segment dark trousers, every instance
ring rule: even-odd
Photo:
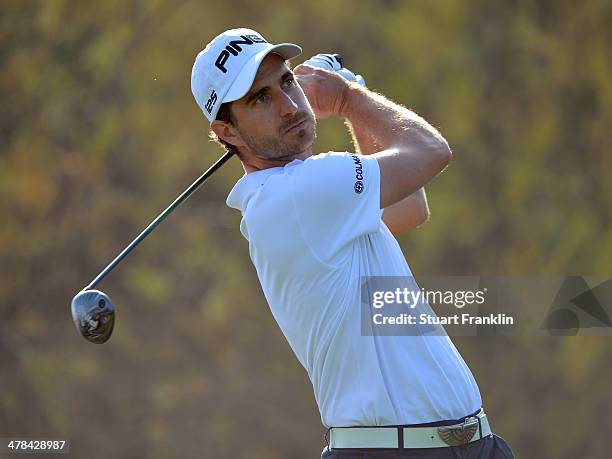
[[[509,446],[503,438],[493,434],[463,446],[442,448],[435,448],[393,449],[331,449],[325,448],[322,453],[321,459],[395,459],[412,458],[437,459],[513,459],[514,456]]]

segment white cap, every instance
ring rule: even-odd
[[[268,43],[260,34],[253,30],[244,28],[226,30],[216,37],[196,56],[191,75],[191,87],[194,98],[208,120],[212,123],[216,118],[219,109],[222,103],[238,100],[247,94],[255,78],[259,66],[263,60],[270,52],[274,52],[286,60],[296,57],[302,52],[302,48],[294,44],[286,43],[275,45]]]

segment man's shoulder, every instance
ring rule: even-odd
[[[291,175],[303,177],[312,180],[331,178],[339,171],[346,170],[349,165],[356,161],[360,161],[359,156],[354,153],[335,151],[330,151],[321,153],[309,157],[300,163],[297,167],[290,171]]]
[[[334,161],[354,155],[356,154],[345,151],[327,151],[319,154],[308,157],[304,162],[305,164],[322,161]]]
[[[298,187],[300,191],[304,188],[308,189],[316,188],[316,184],[322,180],[328,181],[333,178],[338,168],[342,168],[346,161],[353,157],[352,162],[357,157],[354,153],[335,151],[328,151],[308,157],[304,160],[295,160],[282,167],[276,167],[250,173],[243,176],[236,184],[230,193],[227,200],[228,205],[244,212],[251,205],[257,203],[257,208],[261,204],[273,202],[279,203],[293,198],[293,188]]]
[[[299,186],[302,182],[293,180],[296,177],[305,178],[316,181],[320,177],[321,169],[329,170],[333,171],[334,165],[347,160],[352,153],[344,152],[329,151],[311,156],[303,160],[296,160],[282,167],[274,168],[271,170],[260,171],[268,173],[259,175],[250,180],[250,186],[251,190],[266,194],[275,193],[281,188]],[[248,180],[249,176],[244,178]]]

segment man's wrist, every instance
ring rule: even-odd
[[[354,82],[347,82],[343,90],[341,98],[341,102],[339,110],[339,117],[349,120],[350,118],[352,109],[355,105],[354,101],[358,96],[358,95],[363,89],[358,83]]]

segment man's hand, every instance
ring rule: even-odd
[[[321,119],[340,116],[346,102],[346,94],[350,84],[346,79],[334,72],[301,64],[294,69],[294,73],[298,82],[304,91],[317,119]]]

